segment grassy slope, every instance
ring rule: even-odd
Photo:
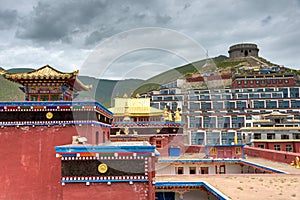
[[[225,56],[220,56],[207,60],[203,60],[187,64],[165,72],[151,78],[145,81],[137,79],[123,80],[119,81],[113,80],[100,80],[92,77],[82,76],[78,77],[83,83],[88,85],[91,84],[93,85],[93,89],[85,92],[81,92],[77,99],[78,100],[96,100],[108,107],[112,106],[111,105],[111,99],[116,96],[123,96],[125,93],[129,95],[132,94],[143,93],[154,89],[158,89],[160,85],[174,80],[180,78],[188,77],[195,73],[201,73],[212,72],[216,70],[220,70],[232,67],[237,65],[244,61],[231,61]],[[6,80],[0,75],[0,83],[1,87],[0,92],[0,101],[8,100],[6,101],[20,100],[24,100],[24,94],[18,89],[19,85]],[[32,71],[34,69],[24,68],[19,69],[11,69],[6,71],[12,73],[16,73]],[[289,69],[297,74],[300,74],[299,70]]]
[[[14,83],[5,79],[4,77],[0,76],[0,101],[23,101],[25,100],[25,96],[24,94],[19,88],[21,85]]]
[[[93,87],[90,91],[80,92],[80,94],[77,100],[90,100],[95,99],[103,104],[108,107],[112,106],[111,105],[111,100],[116,96],[122,96],[126,93],[128,95],[130,95],[134,90],[136,88],[144,81],[142,80],[137,79],[121,80],[120,81],[114,80],[103,80],[105,79],[100,80],[92,77],[84,76],[80,76],[79,78],[84,84],[89,85],[93,85]]]

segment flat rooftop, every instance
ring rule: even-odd
[[[300,193],[299,195],[300,185],[300,170],[293,167],[288,164],[270,161],[265,159],[248,157],[246,161],[254,163],[286,172],[288,174],[224,174],[202,175],[180,175],[176,176],[172,175],[156,175],[156,182],[164,182],[168,181],[173,182],[179,181],[184,182],[184,181],[191,182],[200,182],[204,181],[208,183],[225,195],[231,199],[250,200],[264,199],[267,200],[281,199],[284,200],[289,199],[293,200],[300,199]]]

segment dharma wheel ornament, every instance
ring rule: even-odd
[[[108,166],[107,165],[102,163],[102,165],[101,163],[98,167],[98,171],[101,173],[106,173],[108,169]]]
[[[48,119],[52,119],[53,115],[53,113],[52,112],[48,112],[47,114],[46,112],[46,118]]]

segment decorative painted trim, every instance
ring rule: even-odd
[[[36,111],[47,110],[51,111],[58,110],[79,110],[96,111],[101,113],[107,117],[112,119],[113,114],[112,112],[108,110],[108,109],[98,102],[85,102],[63,101],[45,101],[35,102],[25,101],[23,102],[0,102],[0,111]]]
[[[142,153],[146,153],[141,155],[145,156],[150,156],[154,155],[151,153],[155,153],[155,146],[148,145],[146,146],[114,146],[112,145],[108,146],[104,145],[92,146],[87,146],[81,145],[83,146],[57,146],[55,147],[56,153],[62,154],[65,153],[105,153],[116,153],[120,154],[125,153],[135,153],[137,154]]]
[[[57,126],[74,125],[94,125],[102,127],[111,128],[111,125],[96,121],[86,120],[81,120],[79,121],[22,121],[4,122],[0,122],[0,126]]]
[[[140,154],[137,156],[116,156],[118,157],[112,156],[102,156],[101,154],[97,153],[99,155],[93,156],[81,156],[82,153],[59,153],[58,152],[57,157],[61,157],[61,160],[139,160],[144,159],[145,161],[145,167],[148,162],[145,156],[150,156],[147,154]]]
[[[79,177],[79,181],[77,178],[76,180],[72,179],[73,180],[67,180],[66,177],[63,177],[61,181],[63,183],[61,184],[68,183],[83,183],[87,182],[94,183],[105,183],[112,182],[110,183],[124,182],[128,182],[129,184],[130,180],[132,182],[149,182],[148,177],[146,177],[142,176],[145,178],[137,179],[126,179],[128,178],[123,179],[117,178],[119,179],[99,179],[101,178],[100,177],[94,178],[96,177],[82,177],[84,178]],[[100,178],[98,179],[96,178]],[[66,179],[63,179],[64,178]]]

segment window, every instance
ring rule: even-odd
[[[59,99],[59,95],[50,95],[50,101],[58,101]]]
[[[48,101],[49,99],[48,93],[47,95],[40,95],[40,101]]]
[[[191,141],[192,145],[202,145],[204,142],[204,132],[192,132],[191,135]]]
[[[210,150],[210,154],[212,155],[216,155],[216,148],[215,147],[211,147]]]
[[[200,167],[200,171],[199,169],[200,174],[209,174],[209,168],[207,167]]]
[[[162,148],[162,140],[156,140],[155,144],[156,146],[156,148]]]
[[[241,147],[236,147],[235,150],[235,154],[237,155],[241,155]]]
[[[184,168],[182,167],[176,167],[175,170],[176,170],[176,174],[184,174]]]
[[[38,95],[30,95],[30,101],[38,101]]]
[[[219,174],[225,174],[226,173],[225,170],[225,165],[221,165],[220,168]]]
[[[286,151],[289,152],[293,152],[293,148],[291,144],[287,144],[286,147]]]
[[[254,139],[261,139],[261,134],[259,133],[254,133]]]
[[[300,139],[300,133],[293,133],[293,139]]]
[[[267,139],[272,139],[270,140],[275,139],[275,133],[267,133]]]
[[[274,145],[274,150],[278,151],[282,150],[281,149],[280,145]]]
[[[258,148],[260,148],[264,149],[265,147],[265,145],[264,144],[260,144],[259,143]]]
[[[190,174],[196,174],[196,167],[189,167],[189,170]]]
[[[281,139],[289,139],[289,135],[283,134],[281,135]]]

